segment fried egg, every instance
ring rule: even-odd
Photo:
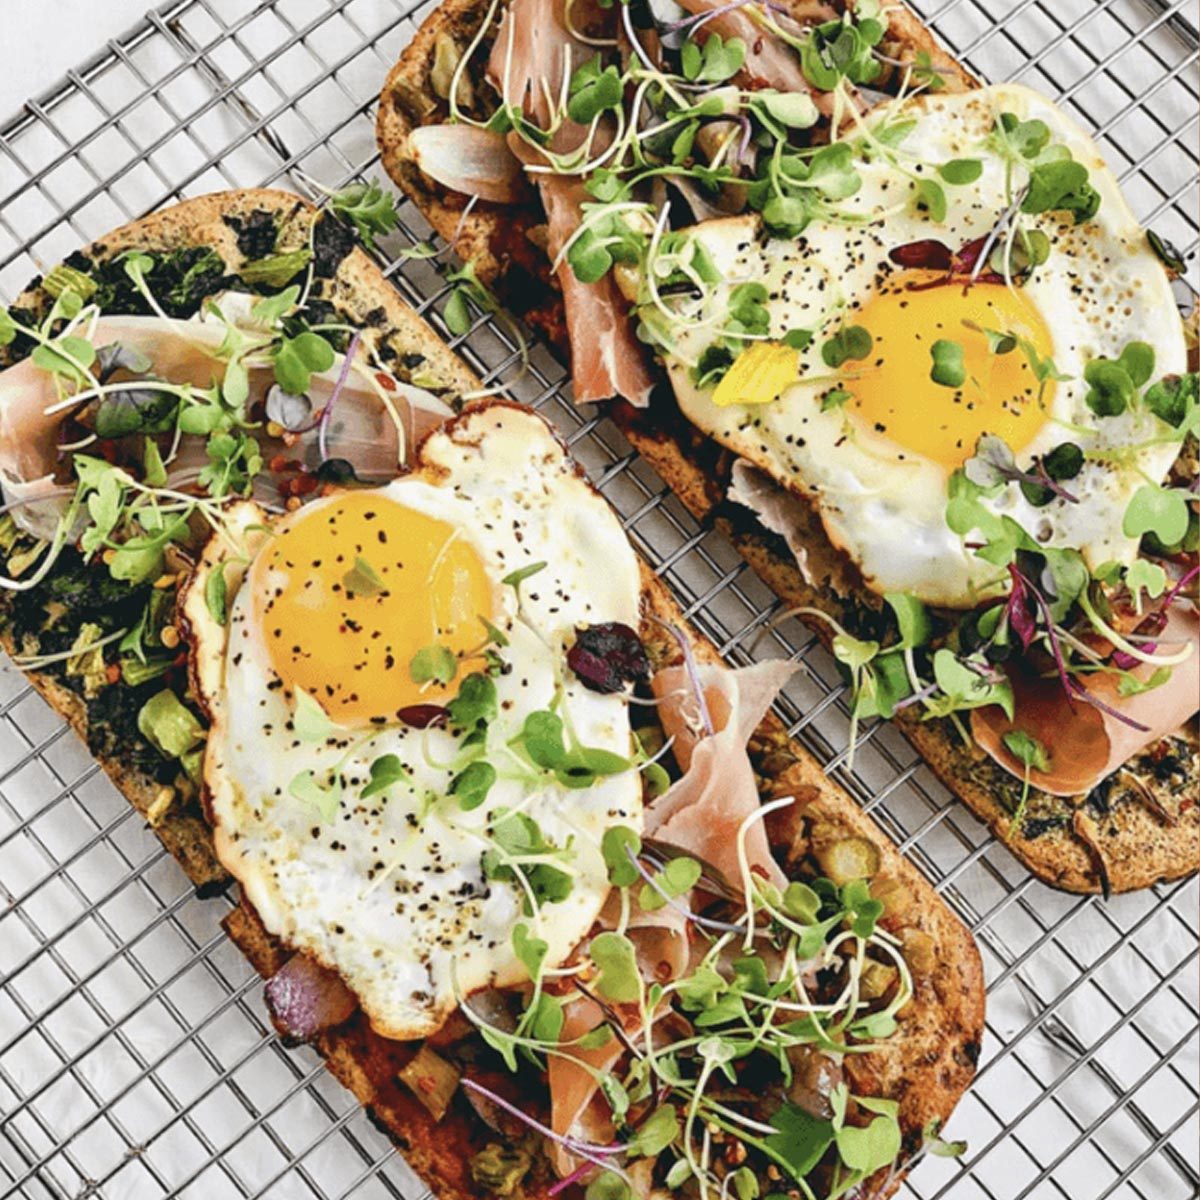
[[[515,985],[529,976],[513,948],[513,929],[522,922],[547,944],[546,965],[561,963],[591,927],[609,890],[599,839],[612,823],[641,826],[641,779],[635,767],[599,777],[591,786],[569,789],[521,759],[511,746],[530,712],[554,709],[577,743],[632,760],[632,734],[625,697],[587,691],[565,665],[577,626],[601,622],[639,623],[640,583],[637,560],[614,512],[577,471],[545,423],[533,414],[500,403],[475,410],[426,439],[415,472],[377,489],[338,492],[277,518],[248,502],[235,507],[209,546],[185,596],[197,695],[212,719],[203,772],[218,853],[272,934],[336,971],[356,995],[375,1029],[389,1038],[417,1038],[436,1031],[461,997],[483,987]],[[534,821],[550,849],[537,850],[572,880],[566,898],[534,906],[517,876],[487,868],[500,828],[517,814]],[[412,706],[445,706],[474,672],[492,680],[498,707],[474,745],[453,722],[420,728]],[[450,790],[465,761],[483,757],[497,777],[478,808],[463,805]],[[410,667],[417,652],[435,645],[453,652],[454,678],[417,682]],[[372,794],[373,770],[382,759],[393,782]],[[225,583],[227,619],[220,617],[218,571]]]
[[[1129,497],[1147,477],[1162,480],[1178,452],[1158,418],[1136,405],[1118,416],[1099,417],[1087,406],[1084,368],[1096,357],[1116,359],[1131,340],[1146,342],[1155,352],[1154,378],[1186,370],[1185,344],[1168,278],[1091,138],[1050,102],[1024,87],[1002,85],[958,95],[923,95],[877,108],[864,120],[874,132],[912,123],[892,155],[866,149],[860,131],[847,130],[862,188],[835,206],[842,219],[816,216],[797,239],[767,237],[755,215],[720,219],[693,228],[721,279],[702,318],[673,326],[666,360],[679,406],[696,426],[816,505],[829,538],[857,564],[867,585],[880,592],[909,592],[937,606],[970,607],[998,583],[996,570],[973,554],[945,522],[948,478],[972,454],[982,433],[1002,436],[1024,470],[1067,440],[1078,444],[1087,458],[1065,497],[1035,508],[1012,483],[986,503],[1015,519],[1044,546],[1078,548],[1090,566],[1132,559],[1138,543],[1121,532]],[[934,239],[956,254],[992,233],[1024,185],[1024,165],[1011,166],[988,140],[1000,113],[1046,123],[1050,138],[1086,167],[1101,203],[1095,215],[1078,224],[1064,212],[1024,215],[1025,228],[1046,234],[1051,252],[1022,285],[981,277],[969,286],[940,269],[899,265],[914,256],[898,249]],[[724,387],[699,386],[696,366],[723,326],[733,285],[748,282],[766,285],[770,330]],[[865,328],[874,340],[867,356],[830,367],[823,344],[852,325]],[[932,380],[932,345],[943,338],[961,345],[966,382],[957,388]],[[948,203],[943,221],[915,203],[921,180],[939,181]],[[937,170],[953,160],[977,160],[980,174],[970,182],[951,186]],[[984,331],[1009,333],[1023,345],[998,354]],[[787,333],[804,330],[813,336],[802,350],[782,344]],[[1057,370],[1042,383],[1033,366],[1049,359]]]

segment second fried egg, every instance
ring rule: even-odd
[[[769,238],[754,215],[709,221],[692,229],[722,282],[702,318],[673,327],[666,359],[679,405],[693,423],[786,486],[812,498],[831,541],[857,563],[867,584],[879,592],[909,592],[932,604],[968,608],[998,582],[996,569],[977,558],[945,521],[949,478],[973,453],[983,433],[1003,438],[1025,471],[1069,440],[1086,458],[1066,497],[1035,508],[1014,484],[987,500],[995,512],[1010,515],[1043,545],[1078,549],[1090,566],[1131,559],[1138,543],[1121,532],[1129,497],[1146,478],[1163,479],[1179,448],[1157,417],[1134,402],[1119,415],[1101,417],[1088,406],[1085,368],[1097,358],[1118,359],[1129,342],[1144,342],[1154,354],[1153,378],[1186,370],[1185,342],[1167,276],[1090,138],[1050,102],[1023,87],[1002,85],[961,95],[923,96],[872,111],[866,129],[905,131],[886,153],[850,130],[861,187],[830,215],[814,217],[798,238]],[[1028,161],[1013,162],[995,143],[999,114],[1009,114],[1045,141],[1044,156],[1070,157],[1084,168],[1100,207],[1080,222],[1061,210],[1022,216],[1022,223],[1050,252],[1022,282],[995,276],[990,261],[977,274],[922,260],[975,254],[997,228],[1002,249],[1028,179]],[[721,308],[741,284],[761,284],[770,325],[716,388],[703,379],[704,354],[725,321]],[[952,343],[956,385],[934,379],[937,352]],[[947,203],[944,215],[920,203],[922,180],[935,181]]]

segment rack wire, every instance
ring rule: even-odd
[[[404,249],[430,236],[422,217],[406,206],[401,227],[380,249],[387,276],[486,377],[548,413],[620,514],[633,541],[684,602],[689,616],[735,662],[763,653],[796,655],[807,667],[779,704],[792,729],[900,845],[974,931],[984,955],[991,1003],[979,1078],[947,1129],[970,1146],[960,1159],[927,1158],[903,1186],[906,1197],[963,1200],[1181,1200],[1198,1195],[1200,1038],[1195,879],[1106,902],[1056,893],[1036,882],[933,778],[905,741],[885,724],[868,728],[849,771],[845,690],[824,651],[793,621],[773,626],[779,606],[719,536],[696,525],[608,422],[572,405],[563,367],[538,346],[524,375],[512,333],[481,312],[464,338],[450,338],[441,319],[446,262],[406,259]],[[7,662],[0,678],[0,1195],[42,1200],[72,1198],[427,1197],[429,1192],[310,1051],[287,1051],[264,1019],[258,979],[218,928],[229,898],[201,899],[76,740]],[[380,80],[427,10],[392,0],[181,0],[156,10],[0,128],[0,298],[11,299],[29,278],[87,240],[164,203],[219,188],[274,184],[311,194],[310,179],[334,186],[378,174],[372,129]],[[1197,247],[1198,34],[1193,0],[920,0],[914,5],[952,51],[984,78],[1022,80],[1054,96],[1097,135],[1138,216],[1190,256]],[[1193,258],[1180,289],[1187,303],[1200,282]]]

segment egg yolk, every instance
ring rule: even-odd
[[[258,618],[272,666],[288,689],[301,688],[319,702],[334,722],[351,725],[394,719],[398,710],[412,705],[442,703],[457,692],[457,679],[448,684],[414,682],[409,668],[416,652],[437,643],[460,656],[458,678],[478,665],[470,660],[486,637],[480,618],[493,618],[492,583],[478,554],[459,527],[371,492],[347,492],[332,502],[304,510],[283,525],[255,562],[253,585]]]
[[[1026,355],[1019,346],[997,354],[983,330],[1025,339],[1041,359],[1053,355],[1053,339],[1039,311],[1021,290],[981,280],[967,287],[927,271],[898,273],[845,322],[863,326],[873,337],[872,351],[864,360],[847,362],[842,369],[845,387],[853,396],[847,407],[869,428],[910,452],[928,458],[951,472],[970,456],[981,433],[1000,435],[1016,452],[1027,446],[1046,419],[1055,384],[1048,379],[1043,390]],[[932,348],[939,339],[957,342],[962,348],[966,378],[960,387],[942,385],[931,378]]]

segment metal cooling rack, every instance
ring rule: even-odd
[[[62,725],[7,663],[0,671],[0,1195],[42,1200],[69,1198],[427,1197],[427,1191],[310,1051],[285,1051],[263,1016],[257,978],[218,928],[228,899],[196,900],[180,871]],[[907,1197],[1185,1200],[1198,1194],[1197,884],[1193,881],[1110,901],[1065,896],[1037,884],[933,778],[903,739],[885,724],[869,729],[848,772],[846,697],[829,660],[797,624],[767,630],[779,606],[720,538],[697,527],[609,424],[571,406],[562,367],[540,348],[523,378],[513,337],[482,315],[458,348],[488,378],[549,413],[623,518],[633,540],[686,604],[691,618],[736,662],[758,652],[796,654],[808,667],[780,705],[804,741],[899,843],[976,933],[987,965],[991,1006],[979,1079],[949,1125],[948,1136],[970,1141],[965,1157],[924,1161],[903,1189]],[[181,0],[158,10],[0,128],[0,297],[11,299],[31,276],[117,224],[175,199],[225,187],[276,184],[311,193],[306,176],[334,186],[378,173],[372,127],[380,81],[425,11],[385,0]],[[1197,247],[1198,47],[1195,0],[918,0],[949,47],[984,78],[1021,80],[1056,96],[1098,135],[1139,216],[1187,252]],[[399,257],[429,229],[411,208],[382,254],[394,284],[442,330],[443,266]]]

